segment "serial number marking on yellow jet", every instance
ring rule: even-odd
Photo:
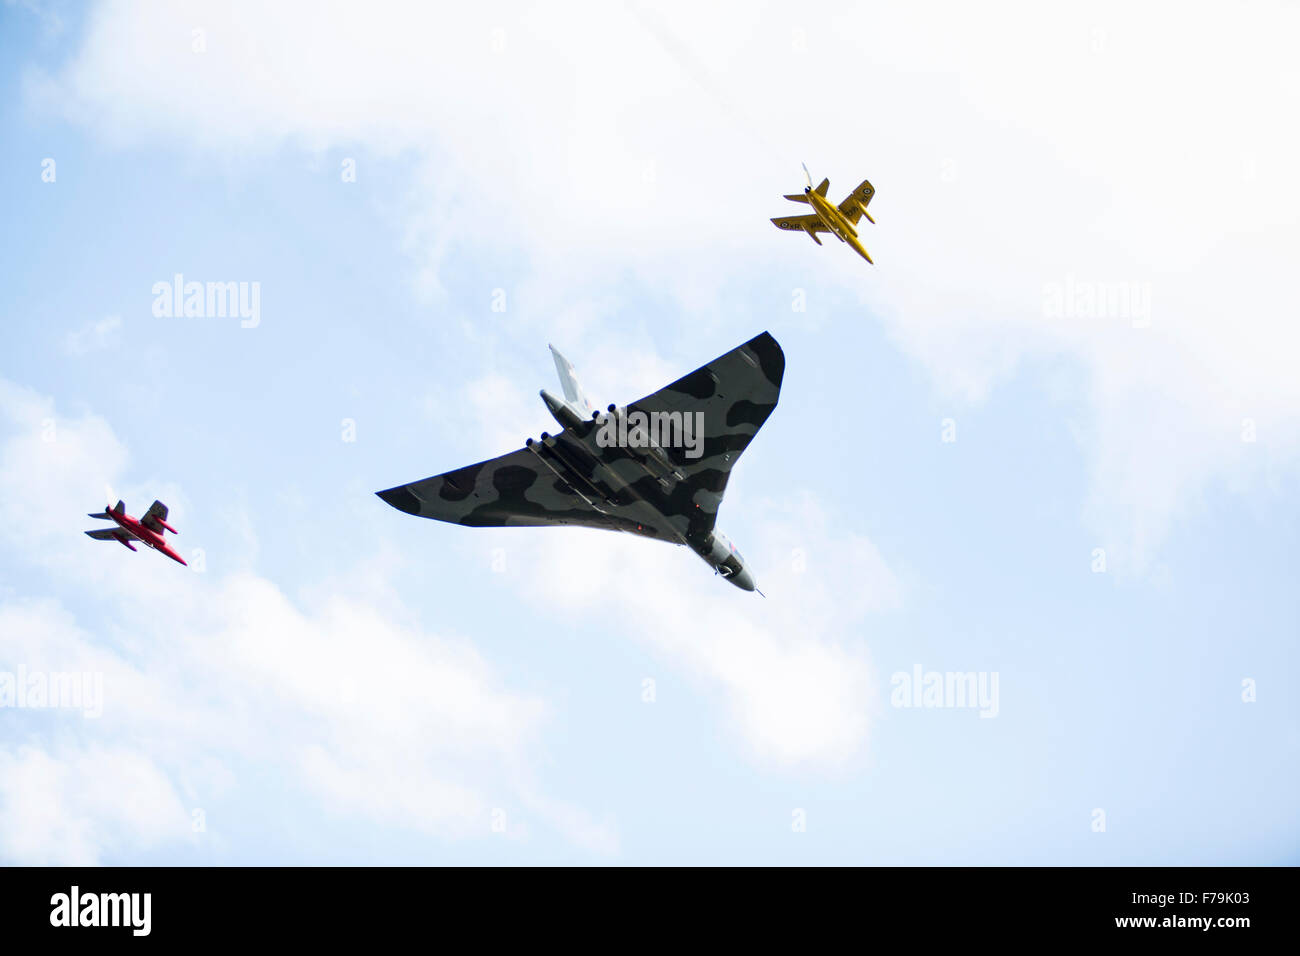
[[[824,179],[814,190],[805,165],[808,184],[803,194],[785,195],[784,199],[811,205],[814,212],[808,215],[772,218],[772,222],[783,230],[806,232],[818,245],[822,244],[816,233],[827,232],[849,245],[870,264],[872,260],[861,243],[856,226],[862,216],[875,223],[866,208],[874,194],[874,187],[866,179],[836,207],[826,198],[830,180]]]

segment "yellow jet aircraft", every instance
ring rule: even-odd
[[[852,247],[856,252],[870,263],[871,259],[859,240],[856,225],[863,214],[874,224],[874,220],[866,208],[874,194],[874,188],[869,181],[864,181],[838,206],[831,204],[826,198],[830,180],[824,179],[815,190],[805,164],[804,169],[808,184],[803,193],[783,196],[788,200],[809,204],[813,207],[815,213],[796,217],[772,218],[772,222],[782,229],[806,231],[817,245],[823,244],[817,236],[817,232],[829,232]]]

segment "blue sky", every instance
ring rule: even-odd
[[[0,7],[4,348],[0,352],[0,672],[102,674],[103,716],[50,707],[0,707],[0,860],[11,863],[1242,864],[1297,862],[1297,817],[1297,331],[1286,271],[1296,254],[1295,133],[1261,121],[1300,87],[1279,40],[1294,8],[1253,6],[1231,25],[1178,24],[1108,5],[1075,15],[1009,8],[1023,31],[1010,36],[963,11],[761,7],[738,28],[729,10],[442,11],[30,4]],[[556,387],[547,342],[566,352],[597,404],[634,400],[767,328],[788,359],[780,405],[737,467],[719,522],[752,563],[767,600],[729,588],[687,551],[585,530],[472,530],[409,519],[372,492],[505,452],[553,425],[536,391]],[[878,264],[772,229],[806,162],[839,195],[867,175],[878,188],[863,240]],[[83,538],[108,486],[136,512],[165,499],[195,571]],[[152,286],[174,276],[260,284],[260,322],[154,316]],[[916,668],[997,676],[996,717],[971,707],[894,707],[892,675]],[[1086,303],[1063,317],[1046,304],[1064,287],[1150,302],[1134,315]],[[1225,74],[1208,76],[1195,51],[1216,42]]]

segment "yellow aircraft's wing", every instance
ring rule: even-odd
[[[869,181],[864,180],[838,207],[840,212],[853,223],[857,223],[874,195],[874,188]],[[874,222],[868,212],[867,218]]]
[[[816,214],[799,216],[771,218],[771,221],[783,230],[801,231],[806,232],[810,230],[814,232],[829,232],[828,228]]]

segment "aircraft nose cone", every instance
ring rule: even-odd
[[[756,588],[756,584],[748,569],[742,568],[740,571],[730,576],[728,580],[736,586],[746,591],[754,591]]]

